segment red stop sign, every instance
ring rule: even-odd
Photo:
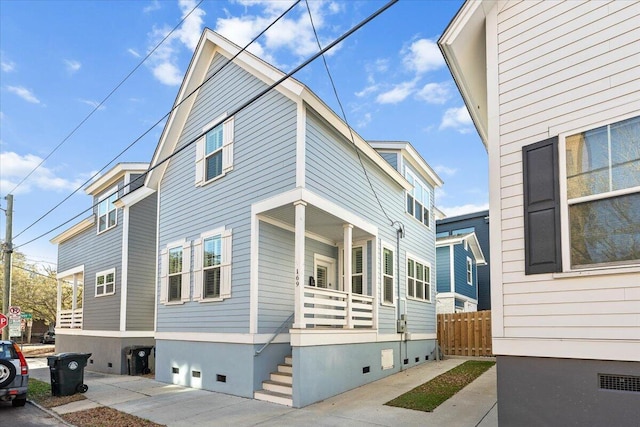
[[[8,319],[4,314],[0,313],[0,331],[5,327],[8,325]]]

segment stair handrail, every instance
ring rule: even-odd
[[[277,328],[275,332],[271,337],[260,349],[255,352],[254,357],[259,355],[269,344],[271,344],[276,337],[292,320],[294,316],[295,312],[294,312]]]

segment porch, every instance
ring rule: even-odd
[[[57,311],[56,328],[69,329],[82,329],[83,321],[83,310],[82,306],[84,282],[84,265],[76,268],[58,273],[57,278]]]

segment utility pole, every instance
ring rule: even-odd
[[[6,197],[7,202],[6,217],[6,234],[3,251],[4,253],[4,288],[3,297],[2,312],[7,316],[10,304],[11,271],[11,262],[13,249],[12,244],[12,227],[13,205],[13,195],[9,194]],[[9,340],[9,328],[7,325],[2,332],[2,340]]]

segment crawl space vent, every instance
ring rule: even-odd
[[[640,376],[611,375],[609,374],[599,374],[599,389],[633,392],[640,393]]]

